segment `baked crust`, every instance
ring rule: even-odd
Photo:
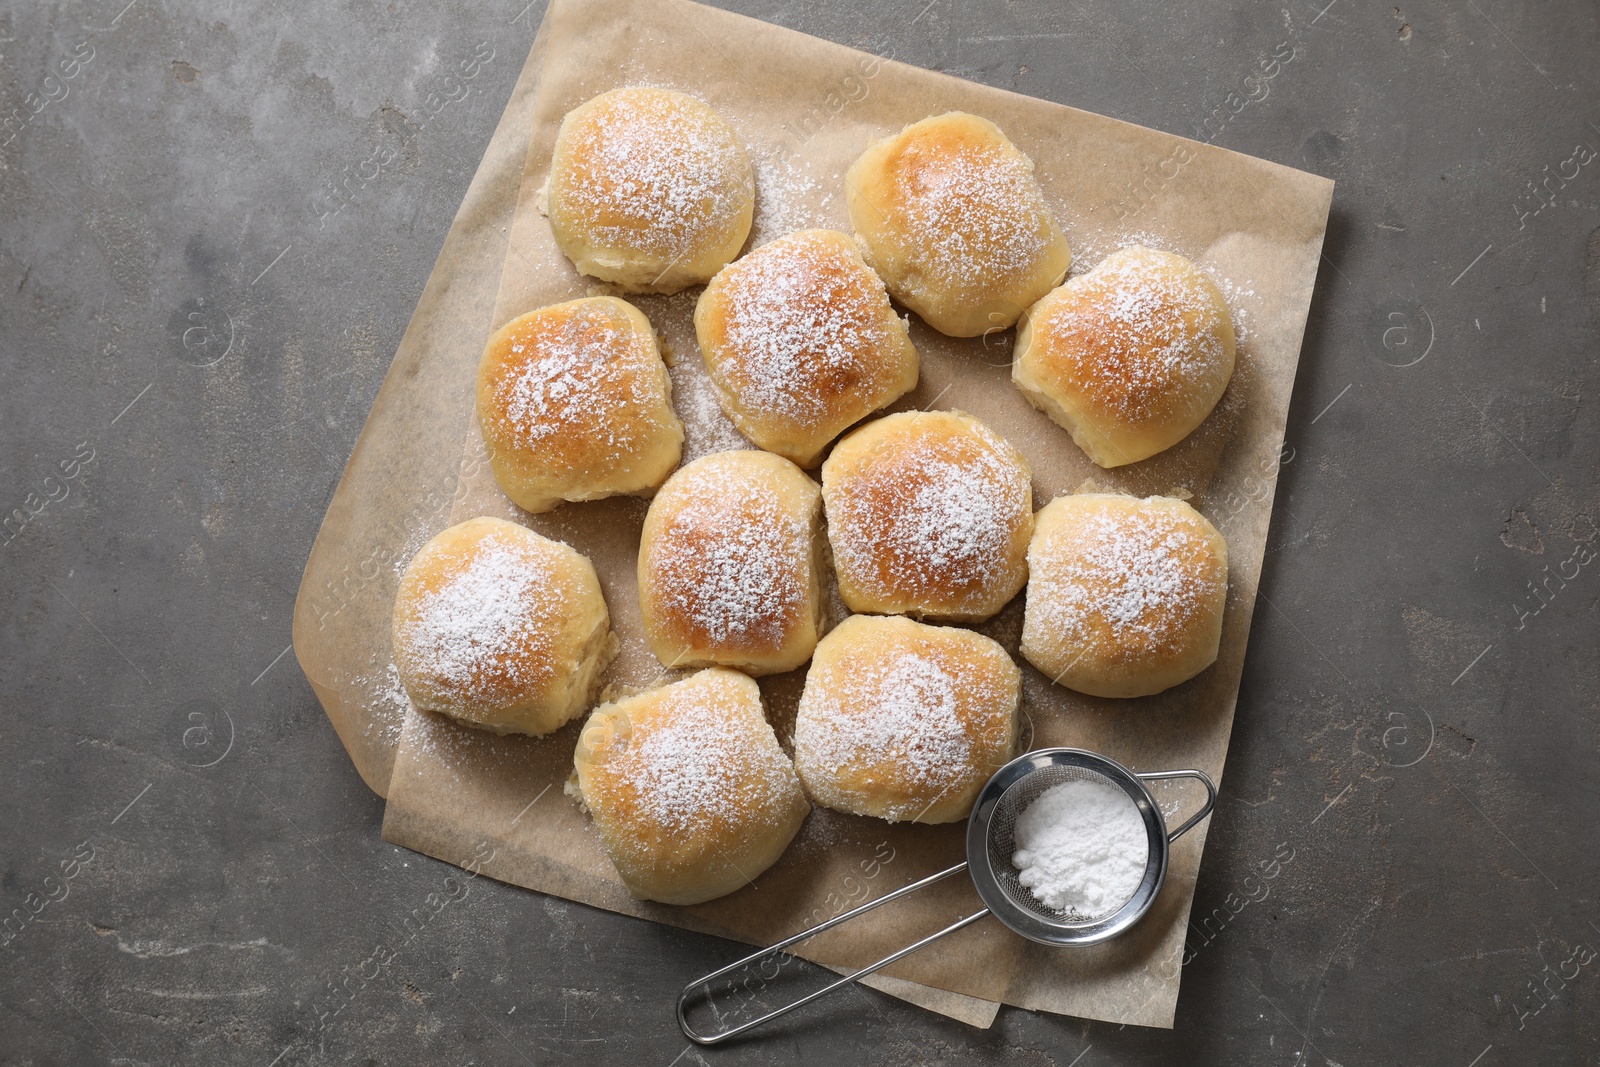
[[[561,303],[520,316],[492,335],[480,364],[477,386],[478,415],[492,468],[502,488],[517,506],[536,514],[566,501],[590,500],[615,495],[648,495],[667,478],[680,459],[685,429],[671,406],[672,385],[649,320],[635,307],[616,297],[592,297]]]
[[[400,581],[392,617],[392,641],[395,661],[409,698],[417,708],[445,714],[471,726],[502,733],[547,734],[586,710],[602,673],[617,649],[604,599],[593,564],[574,549],[504,519],[476,518],[446,529],[427,542],[408,565]]]
[[[788,757],[784,754],[764,716],[759,689],[753,679],[732,670],[712,668],[672,684],[597,708],[583,728],[574,758],[579,790],[606,850],[632,896],[674,904],[694,904],[733,892],[756,878],[781,856],[811,810]]]
[[[1056,224],[1033,173],[1033,163],[993,122],[967,113],[953,112],[923,120],[869,146],[846,173],[846,194],[851,223],[867,251],[867,257],[896,299],[919,314],[934,329],[957,338],[975,336],[1010,328],[1029,306],[1062,281],[1071,265],[1070,245]]]
[[[686,94],[653,87],[626,87],[601,94],[567,113],[558,131],[545,202],[556,242],[582,273],[609,282],[628,292],[673,293],[708,280],[743,248],[753,222],[754,178],[749,156],[734,130],[704,102]]]
[[[1218,287],[1187,258],[1133,245],[1114,253],[1088,273],[1075,277],[1037,302],[1019,328],[1012,380],[1033,404],[1066,429],[1095,463],[1108,469],[1148,458],[1183,440],[1206,419],[1225,391],[1235,368],[1235,335],[1228,307]]]
[[[1112,494],[1082,494],[1058,498],[1039,512],[1029,555],[1030,574],[1021,647],[1021,655],[1053,681],[1083,693],[1106,697],[1133,697],[1157,693],[1193,677],[1214,662],[1218,653],[1227,594],[1227,544],[1211,523],[1184,501],[1167,497],[1138,498]]]
[[[764,245],[723,269],[709,284],[696,305],[695,324],[700,348],[724,411],[744,435],[760,447],[808,468],[816,464],[827,445],[846,428],[910,391],[917,382],[919,361],[905,322],[895,313],[885,288],[848,235],[827,229],[795,232]]]
[[[654,654],[670,669],[721,664],[759,675],[796,669],[810,657],[823,628],[824,602],[821,582],[825,566],[821,495],[817,484],[794,464],[771,453],[749,450],[715,453],[688,464],[669,479],[652,502],[643,527],[637,566],[642,624]]]
[[[897,413],[868,423],[839,442],[822,467],[823,496],[841,597],[852,611],[879,614],[906,614],[925,619],[970,622],[990,618],[1020,591],[1027,577],[1027,545],[1033,531],[1031,472],[1020,452],[978,420],[959,411]]]
[[[800,701],[795,734],[796,770],[815,802],[837,810],[897,821],[942,823],[965,819],[981,787],[1011,758],[1017,741],[1021,672],[998,642],[969,630],[925,625],[905,618],[856,615],[846,620],[820,643]]]

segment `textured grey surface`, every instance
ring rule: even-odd
[[[1593,366],[1600,315],[1600,30],[1594,3],[1247,4],[882,0],[799,9],[751,2],[747,13],[917,64],[1191,136],[1210,115],[1214,142],[1336,178],[1335,207],[1290,420],[1289,445],[1224,789],[1204,860],[1176,1030],[1146,1032],[1007,1010],[983,1033],[862,990],[733,1050],[686,1050],[669,1009],[683,981],[730,958],[731,945],[482,881],[435,914],[427,902],[454,869],[379,841],[381,802],[360,783],[286,648],[294,590],[325,504],[532,40],[541,4],[49,0],[0,11],[0,248],[0,542],[0,767],[5,931],[0,948],[0,1063],[161,1063],[928,1062],[1104,1064],[1583,1064],[1600,1056],[1600,908],[1597,891],[1600,549]],[[430,917],[391,961],[370,955],[417,908]],[[1245,79],[1286,44],[1294,57],[1268,82]],[[449,72],[492,46],[462,98]]]

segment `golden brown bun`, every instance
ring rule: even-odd
[[[822,467],[823,495],[841,597],[852,612],[902,614],[947,621],[980,621],[996,614],[1021,588],[1027,577],[1026,549],[1033,531],[1031,471],[1019,452],[980,421],[961,412],[903,412],[870,422],[841,440]]]
[[[1019,331],[1012,379],[1030,401],[1066,429],[1095,463],[1108,468],[1139,461],[1173,446],[1200,425],[1224,393],[1235,366],[1235,337],[1228,307],[1218,287],[1186,257],[1133,245],[1116,252],[1091,271],[1068,281],[1031,308]]]
[[[1039,512],[1029,555],[1030,573],[1020,653],[1053,681],[1081,692],[1104,697],[1130,697],[1154,694],[1189,679],[1210,665],[1217,657],[1227,593],[1227,545],[1209,521],[1182,500],[1165,497],[1137,498],[1112,494],[1082,494],[1058,498]]]
[[[821,496],[817,485],[794,464],[779,456],[754,450],[717,453],[692,462],[670,477],[652,502],[643,527],[638,564],[641,615],[645,633],[656,656],[669,668],[725,665],[759,675],[795,669],[810,657],[822,629],[824,601],[821,585],[824,564]]]
[[[395,661],[408,696],[417,708],[446,714],[468,725],[500,733],[547,734],[588,708],[600,675],[617,649],[599,582],[590,560],[571,548],[504,519],[476,518],[441,531],[415,555],[401,578],[393,612],[392,639]]]
[[[1057,227],[1034,176],[1032,163],[993,122],[966,113],[954,112],[922,120],[868,147],[846,173],[846,192],[851,224],[867,248],[867,261],[877,270],[896,299],[922,316],[934,329],[951,336],[968,337],[1008,328],[1037,300],[1060,282],[1072,264],[1069,243]]]
[[[547,194],[547,209],[557,244],[581,272],[633,292],[671,293],[706,281],[740,252],[752,225],[754,198],[754,174],[744,146],[732,128],[704,102],[682,93],[651,87],[620,88],[597,96],[567,114],[558,131]]]
[[[671,406],[671,383],[648,319],[625,300],[596,296],[555,305],[516,318],[491,337],[480,365],[477,387],[478,413],[491,465],[504,492],[529,513],[545,511],[565,500],[587,500],[622,494],[648,495],[673,471],[680,458],[685,429]]]
[[[741,432],[754,443],[806,467],[814,466],[829,442],[856,421],[900,397],[916,385],[919,360],[905,323],[894,311],[882,281],[865,263],[851,237],[835,231],[811,230],[789,234],[758,249],[726,267],[711,281],[696,305],[695,322],[699,344],[723,408]]]
[[[712,668],[678,682],[598,708],[583,727],[575,757],[578,787],[607,851],[631,895],[672,904],[694,904],[733,892],[756,878],[779,858],[810,811],[789,758],[784,754],[764,716],[759,688],[753,680],[733,670]]]
[[[819,644],[800,700],[795,733],[796,769],[806,789],[818,804],[837,810],[898,821],[942,823],[965,819],[980,788],[1010,759],[1017,740],[1021,673],[998,642],[968,630],[924,625],[904,618],[856,615],[847,619]]]

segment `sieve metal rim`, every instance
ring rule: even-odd
[[[966,846],[969,873],[984,905],[1009,929],[1032,942],[1052,946],[1087,946],[1111,939],[1137,923],[1152,907],[1165,880],[1169,859],[1170,843],[1211,811],[1216,789],[1207,776],[1197,771],[1169,771],[1141,776],[1108,756],[1082,749],[1061,747],[1036,750],[1020,756],[1001,768],[981,790],[969,817]],[[1127,903],[1108,915],[1085,921],[1050,920],[1015,903],[1002,885],[1000,875],[991,864],[990,830],[998,808],[1011,788],[1033,773],[1056,765],[1088,771],[1123,788],[1138,810],[1147,835],[1150,849],[1143,878]],[[1195,777],[1205,785],[1209,796],[1202,810],[1170,834],[1156,799],[1144,783],[1147,778]]]

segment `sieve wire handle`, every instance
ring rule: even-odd
[[[968,869],[968,864],[963,862],[864,904],[691,982],[685,987],[677,1001],[677,1019],[684,1035],[699,1045],[714,1045],[768,1022],[893,963],[943,937],[975,922],[989,914],[989,909],[985,908],[950,925],[945,928],[773,1011],[729,1029],[710,1034],[701,1034],[691,1028],[686,1015],[687,1000],[699,987],[705,987],[708,1002],[710,998],[710,983],[744,967],[779,954],[790,946],[815,936],[866,912]]]
[[[1214,807],[1217,794],[1216,788],[1210,777],[1201,771],[1192,769],[1166,771],[1136,774],[1142,781],[1183,778],[1192,778],[1198,780],[1206,788],[1207,798],[1201,809],[1168,835],[1168,843],[1173,842],[1209,815]]]

